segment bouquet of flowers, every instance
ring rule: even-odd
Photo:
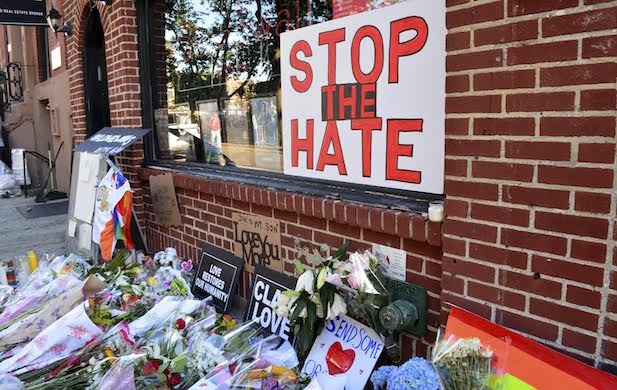
[[[414,357],[399,367],[395,366],[383,366],[374,371],[371,376],[371,380],[375,390],[439,390],[439,382],[434,369],[431,363],[424,359],[419,357]]]
[[[493,373],[493,365],[494,353],[488,348],[483,346],[478,338],[457,338],[453,335],[440,339],[438,334],[438,339],[433,350],[433,354],[432,361],[439,379],[442,389],[450,390],[467,389],[476,389],[481,390],[486,386]]]
[[[343,260],[349,244],[345,243],[335,254],[323,260],[322,268],[305,270],[301,262],[296,260],[296,268],[300,275],[294,291],[284,291],[273,305],[277,316],[289,318],[297,338],[297,345],[300,355],[304,357],[309,351],[316,336],[323,328],[326,321],[347,314],[349,307],[349,314],[366,321],[379,333],[385,333],[379,321],[379,310],[390,302],[390,295],[385,286],[385,281],[378,267],[378,259],[367,251],[363,254],[355,253],[351,254],[347,260]]]

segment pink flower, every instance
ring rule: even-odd
[[[57,355],[61,355],[65,350],[66,349],[66,345],[64,344],[57,344],[50,348],[51,351]]]
[[[190,260],[184,261],[181,263],[181,267],[184,272],[188,272],[192,270],[193,268],[192,260],[188,259]]]
[[[46,335],[40,335],[40,336],[35,338],[34,340],[34,344],[40,349],[41,348],[47,343],[48,339]]]
[[[82,326],[70,326],[71,332],[72,335],[76,338],[80,340],[81,340],[82,336],[86,335],[87,334],[87,330]]]
[[[186,323],[184,319],[180,318],[178,318],[176,322],[176,325],[179,330],[181,330],[185,328],[186,327]]]

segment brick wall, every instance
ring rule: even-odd
[[[405,250],[407,254],[407,281],[423,286],[428,290],[429,300],[428,333],[420,342],[414,338],[405,336],[402,344],[405,355],[410,356],[415,353],[421,356],[426,356],[426,347],[434,342],[436,330],[440,323],[441,261],[441,224],[428,222],[425,216],[357,204],[278,191],[221,181],[209,180],[186,174],[174,173],[174,182],[178,197],[183,226],[176,228],[168,228],[156,224],[149,191],[147,185],[150,175],[163,173],[157,169],[141,168],[138,175],[143,182],[147,239],[153,250],[159,250],[169,246],[177,248],[181,256],[198,260],[204,241],[233,252],[234,235],[231,217],[233,212],[252,213],[278,219],[281,224],[282,259],[286,273],[294,274],[295,239],[311,241],[318,244],[324,243],[333,248],[339,248],[345,240],[350,242],[350,250],[363,251],[370,248],[373,242]],[[247,272],[239,285],[239,294],[245,297],[250,293],[251,283]]]
[[[106,61],[109,95],[111,127],[141,128],[142,124],[136,12],[133,0],[115,0],[111,7],[97,1],[95,6],[99,11],[104,32]],[[69,71],[70,97],[72,111],[73,139],[76,145],[82,142],[87,138],[83,61],[83,44],[87,20],[90,10],[89,0],[64,0],[62,4],[66,13],[63,20],[73,22],[73,36],[66,37],[67,67]],[[136,170],[144,161],[143,144],[139,142],[117,157],[117,162],[131,183],[134,192],[133,197],[135,213],[139,220],[143,221],[142,191],[136,176]]]
[[[444,225],[442,279],[443,301],[456,303],[500,324],[511,328],[596,366],[614,371],[617,358],[617,252],[614,244],[616,235],[615,127],[617,56],[617,1],[587,0],[447,0],[447,38],[446,209],[448,218]]]

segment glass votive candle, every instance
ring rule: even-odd
[[[429,202],[429,207],[428,211],[429,219],[432,222],[442,222],[444,219],[445,214],[443,202],[439,201]]]

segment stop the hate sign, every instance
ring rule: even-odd
[[[443,193],[444,170],[445,74],[445,0],[410,0],[403,3],[287,32],[281,35],[282,94],[284,141],[284,173],[291,175],[439,194]]]

